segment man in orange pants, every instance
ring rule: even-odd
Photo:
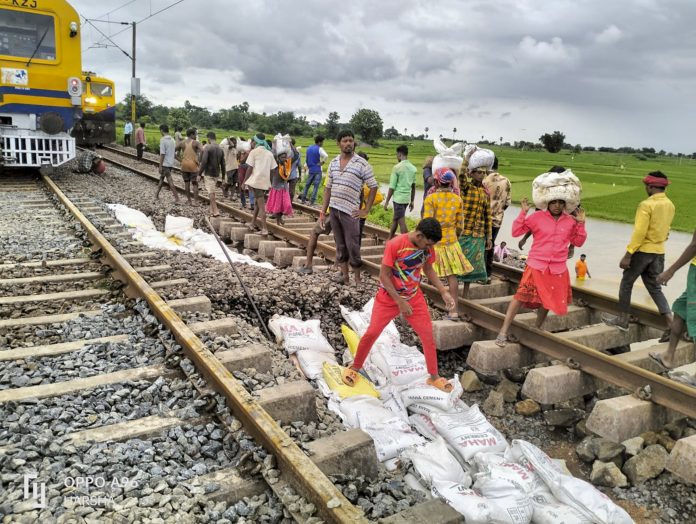
[[[442,239],[442,231],[439,222],[433,218],[426,218],[421,221],[414,231],[400,235],[387,242],[380,270],[380,288],[375,299],[370,324],[360,340],[353,365],[343,371],[343,381],[346,385],[354,386],[357,379],[357,375],[374,343],[388,323],[400,314],[405,318],[420,338],[423,348],[428,372],[430,376],[426,383],[446,392],[452,391],[453,387],[445,378],[439,376],[436,351],[432,330],[432,322],[425,298],[420,288],[421,270],[425,275],[429,282],[437,288],[443,298],[447,311],[454,308],[454,299],[440,281],[432,265],[435,260],[434,245]]]

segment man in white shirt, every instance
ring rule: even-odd
[[[133,131],[133,125],[131,121],[127,120],[124,126],[124,146],[131,146],[131,139]]]
[[[252,231],[259,229],[255,222],[258,216],[262,224],[260,235],[268,235],[266,220],[265,202],[266,194],[271,185],[271,170],[278,167],[277,163],[265,139],[265,135],[261,133],[257,133],[251,140],[251,145],[252,149],[247,158],[246,163],[248,166],[245,177],[245,185],[253,190],[254,200],[254,207],[252,219],[249,227]]]

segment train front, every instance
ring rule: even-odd
[[[81,112],[83,84],[81,78],[81,49],[78,14],[67,2],[59,0],[38,0],[16,1],[0,0],[0,160],[5,168],[54,167],[65,163],[75,157],[75,139],[70,136],[70,131]]]
[[[82,105],[82,118],[75,123],[72,134],[76,139],[78,146],[87,146],[108,144],[116,141],[115,117],[116,117],[114,81],[98,76],[91,72],[84,72],[82,77],[84,89]]]

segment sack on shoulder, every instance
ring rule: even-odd
[[[200,166],[196,160],[188,158],[183,158],[181,162],[181,170],[188,172],[198,172]]]

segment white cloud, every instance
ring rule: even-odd
[[[602,32],[595,35],[594,39],[596,43],[604,45],[608,45],[613,44],[617,42],[623,38],[624,34],[617,26],[612,24],[605,28]]]
[[[538,41],[530,36],[525,36],[521,41],[517,48],[519,56],[529,62],[533,62],[541,64],[551,64],[556,65],[569,62],[574,59],[577,53],[575,49],[564,44],[561,37],[552,37],[549,42],[543,41]]]

